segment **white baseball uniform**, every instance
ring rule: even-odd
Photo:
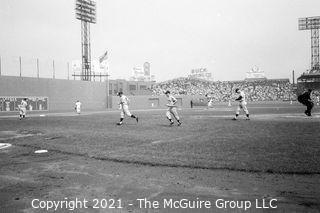
[[[82,105],[80,101],[77,101],[75,104],[75,109],[78,114],[82,113],[81,112],[81,105]]]
[[[179,120],[179,117],[177,111],[177,106],[175,105],[177,101],[177,99],[170,94],[167,99],[168,101],[168,108],[166,114],[167,118],[170,119],[171,119],[171,113],[175,118],[177,120]]]
[[[27,104],[28,103],[24,100],[22,100],[19,106],[19,112],[20,116],[26,116],[26,112],[27,108],[26,110]]]
[[[125,114],[126,115],[130,117],[132,114],[130,113],[128,105],[129,105],[129,100],[125,95],[121,95],[120,99],[119,100],[120,110],[121,110],[120,114],[121,118],[124,118]]]
[[[213,107],[213,99],[211,97],[208,101],[208,108],[209,108]]]
[[[238,97],[239,104],[236,110],[236,114],[239,114],[241,109],[243,109],[243,111],[247,114],[249,114],[249,112],[246,106],[247,104],[245,94],[243,91],[240,91],[239,98]]]

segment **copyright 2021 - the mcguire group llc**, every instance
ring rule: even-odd
[[[277,209],[277,199],[266,199],[244,200],[229,200],[225,199],[207,200],[201,200],[200,198],[190,199],[183,198],[179,199],[165,198],[157,200],[150,200],[146,198],[138,198],[132,202],[123,202],[122,199],[97,199],[75,198],[73,199],[65,198],[61,200],[49,200],[33,199],[31,202],[31,207],[35,209],[52,210],[56,211],[60,209],[74,210],[79,209],[86,209],[90,208],[97,209],[121,209],[129,206],[133,206],[140,209],[240,209],[247,210],[252,208],[259,209]]]

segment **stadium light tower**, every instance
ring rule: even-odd
[[[82,20],[81,21],[81,35],[82,57],[82,72],[80,75],[82,80],[87,81],[91,81],[92,76],[91,69],[91,55],[90,34],[90,23],[96,24],[96,3],[95,1],[87,0],[76,0],[75,10],[76,12],[76,19]]]
[[[317,17],[313,17],[299,18],[298,22],[299,28],[299,30],[311,30],[311,68],[310,73],[320,73],[319,56],[319,38],[320,20],[320,16],[315,16]]]

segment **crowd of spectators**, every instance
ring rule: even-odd
[[[161,95],[165,90],[170,90],[172,94],[177,95],[204,95],[208,94],[216,101],[227,101],[234,96],[234,92],[236,88],[238,88],[244,91],[246,95],[247,101],[276,101],[291,100],[296,99],[296,96],[293,92],[292,87],[288,79],[263,80],[251,81],[230,81],[214,82],[191,78],[180,78],[160,83],[153,86],[153,95]]]

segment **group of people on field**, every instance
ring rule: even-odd
[[[174,125],[174,118],[177,122],[178,126],[182,124],[179,116],[177,110],[177,99],[173,96],[169,90],[164,92],[167,98],[168,103],[166,104],[167,108],[166,116],[170,123],[170,125]],[[129,110],[129,104],[130,100],[122,92],[118,92],[119,99],[120,121],[116,124],[122,126],[125,115],[134,119],[135,119],[138,124],[139,119],[138,116],[131,114]],[[234,93],[238,94],[238,98],[234,100],[239,101],[236,111],[235,116],[232,120],[237,120],[241,110],[243,110],[246,116],[246,120],[250,120],[249,116],[249,112],[247,106],[246,96],[245,92],[237,88]],[[309,89],[302,94],[298,96],[298,102],[299,102],[307,107],[304,113],[308,116],[311,116],[311,112],[314,105],[313,100],[312,102],[311,95],[312,91],[313,90]],[[19,118],[21,119],[26,117],[27,98],[24,98],[21,102],[19,106]],[[74,108],[77,114],[81,114],[81,103],[78,99],[75,104]],[[207,95],[206,96],[208,99],[208,105],[212,106],[212,98]]]
[[[170,91],[166,91],[165,94],[167,97],[168,102],[166,105],[168,108],[166,114],[166,116],[170,123],[170,125],[173,125],[174,123],[173,117],[177,122],[179,127],[182,124],[179,117],[177,110],[177,100],[174,96],[170,94]],[[129,117],[136,119],[137,124],[138,122],[138,118],[137,116],[130,113],[129,108],[129,99],[122,93],[124,92],[118,92],[118,96],[120,97],[119,103],[120,115],[120,120],[117,124],[117,125],[121,125],[123,124],[124,116],[126,115]]]
[[[174,118],[177,122],[177,123],[179,127],[182,123],[178,114],[177,109],[177,99],[173,96],[169,90],[168,90],[164,92],[167,98],[168,103],[165,105],[169,108],[167,108],[166,116],[170,123],[170,125],[174,125]],[[120,120],[117,124],[117,125],[121,125],[123,124],[124,116],[125,115],[135,119],[138,123],[138,118],[137,116],[130,113],[129,108],[129,99],[121,92],[119,92],[118,95],[120,98],[119,104],[119,108],[121,111],[120,116]],[[250,120],[249,116],[249,112],[247,108],[246,96],[244,92],[238,88],[234,91],[239,95],[237,99],[235,100],[239,102],[238,108],[237,106],[235,117],[234,116],[233,120],[237,120],[238,117],[241,109],[245,112],[246,116],[246,120]]]

